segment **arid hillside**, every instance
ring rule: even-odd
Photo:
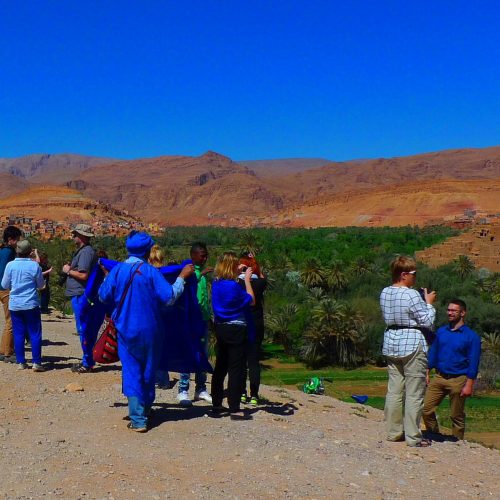
[[[318,158],[293,158],[291,159],[259,160],[247,161],[238,161],[239,164],[247,167],[253,171],[257,176],[262,178],[277,177],[290,174],[297,173],[312,169],[318,168],[330,163],[330,160]]]
[[[114,159],[63,153],[65,154],[34,154],[10,159],[0,158],[0,172],[5,172],[34,183],[63,185],[86,169],[95,166],[112,161]]]
[[[284,213],[280,223],[295,227],[346,226],[390,226],[419,225],[439,220],[447,221],[469,209],[493,213],[500,212],[500,178],[486,183],[482,180],[457,181],[443,180],[404,183],[369,189],[340,193],[335,196],[323,196],[317,200],[310,201]]]
[[[23,179],[15,176],[9,173],[0,172],[0,199],[19,193],[25,190],[29,187],[29,183]]]
[[[67,179],[66,185],[81,192],[86,198],[127,211],[147,222],[154,222],[164,225],[215,225],[247,227],[257,225],[308,227],[339,225],[354,225],[367,226],[421,224],[448,220],[462,215],[466,208],[489,214],[500,213],[500,146],[491,148],[451,150],[399,158],[334,162],[318,167],[322,159],[278,160],[237,163],[218,153],[208,152],[198,157],[171,156],[125,161],[114,161],[93,166],[89,159],[74,163],[51,163],[50,168],[38,163],[35,169],[16,170],[18,177],[5,177],[13,188],[0,191],[0,196],[21,191],[23,186],[16,181],[54,184],[55,180]],[[20,206],[13,198],[13,205]]]
[[[115,220],[119,217],[115,210],[83,195],[79,191],[63,186],[33,186],[18,194],[0,200],[0,218],[12,214],[39,219],[48,219],[56,221],[71,223],[84,222],[88,223],[96,219],[105,220]],[[119,218],[125,220],[132,219],[124,214],[120,214]]]
[[[209,152],[199,157],[166,157],[113,163],[86,170],[78,179],[68,183],[72,187],[81,190],[85,195],[131,212],[147,220],[169,224],[206,224],[213,220],[236,217],[235,222],[240,218],[256,214],[265,215],[270,211],[282,209],[283,203],[279,188],[270,189],[250,170],[217,153]]]

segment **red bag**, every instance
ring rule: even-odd
[[[114,363],[119,361],[117,339],[117,333],[115,325],[111,318],[107,317],[103,325],[104,327],[93,349],[93,358],[95,362],[102,364]]]
[[[117,335],[116,325],[111,317],[106,317],[104,322],[102,331],[95,344],[93,350],[93,358],[95,362],[102,364],[109,364],[119,361]],[[139,270],[142,265],[142,261],[137,268],[133,269],[131,276],[124,290],[119,304],[115,313],[115,318],[118,317],[124,302],[125,297],[132,282],[136,274],[140,274]]]

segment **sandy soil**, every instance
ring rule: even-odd
[[[435,443],[427,449],[408,448],[405,444],[385,442],[381,411],[355,404],[349,404],[324,396],[309,396],[295,391],[264,386],[262,394],[268,401],[253,413],[253,420],[242,422],[212,418],[207,403],[197,403],[190,409],[179,408],[175,400],[176,389],[158,391],[151,431],[138,435],[126,429],[126,399],[121,395],[120,366],[104,368],[92,374],[72,374],[69,367],[79,357],[79,347],[72,320],[57,319],[54,314],[44,320],[44,357],[52,369],[44,374],[18,370],[15,365],[0,362],[0,498],[107,498],[126,499],[153,498],[442,498],[479,497],[500,498],[499,470],[500,452],[474,443]],[[70,382],[80,385],[83,391],[64,391]]]

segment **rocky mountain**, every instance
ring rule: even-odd
[[[73,154],[32,154],[26,156],[10,159],[0,158],[0,173],[5,172],[20,178],[28,180],[33,183],[52,184],[63,185],[86,169],[98,165],[109,162],[114,160],[107,158],[96,157]]]
[[[9,173],[0,172],[0,198],[4,198],[21,192],[25,190],[30,185],[27,181],[21,178],[15,176]]]
[[[70,167],[63,162],[56,166],[24,171],[25,179],[10,174],[9,181],[50,182],[51,178],[69,178],[66,185],[81,192],[84,197],[127,211],[143,220],[168,225],[219,225],[249,227],[255,225],[290,226],[364,225],[368,226],[418,224],[461,216],[466,208],[489,213],[500,213],[500,146],[492,148],[451,150],[397,158],[333,162],[317,167],[324,160],[284,160],[237,163],[219,153],[209,152],[197,157],[171,156],[125,161],[110,161],[92,166],[87,160]],[[13,183],[13,189],[22,189],[21,185]]]
[[[330,163],[330,160],[318,158],[295,158],[291,159],[260,160],[242,161],[238,161],[239,164],[247,167],[253,171],[257,176],[262,178],[277,177],[289,174],[292,174],[320,167]]]
[[[88,196],[127,210],[147,220],[169,224],[205,224],[218,220],[257,214],[265,214],[270,210],[280,210],[284,204],[279,189],[271,189],[249,169],[222,155],[212,152],[208,152],[198,157],[174,156],[140,160],[116,162],[85,170],[79,178],[69,182],[69,186],[80,190]]]

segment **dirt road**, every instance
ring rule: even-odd
[[[18,370],[15,365],[0,362],[0,498],[113,498],[117,499],[204,498],[444,498],[478,497],[500,498],[500,453],[473,443],[435,443],[428,449],[408,448],[405,444],[385,442],[381,411],[355,404],[347,404],[325,396],[308,396],[299,392],[264,386],[262,394],[269,401],[254,412],[252,421],[237,422],[224,418],[211,418],[207,403],[197,403],[190,409],[179,408],[175,399],[176,389],[158,391],[152,427],[148,434],[136,434],[126,429],[126,399],[122,396],[119,366],[104,368],[92,374],[72,374],[69,367],[79,357],[79,346],[72,320],[55,318],[44,316],[44,359],[53,368],[46,373]],[[70,382],[78,384],[84,391],[64,391]]]

